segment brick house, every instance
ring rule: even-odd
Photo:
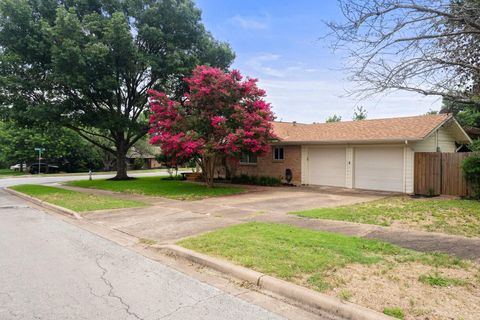
[[[432,115],[330,123],[306,124],[282,122],[273,122],[273,129],[279,140],[273,143],[268,153],[260,157],[245,154],[238,163],[232,164],[231,173],[236,176],[241,174],[276,177],[285,182],[288,169],[291,174],[291,183],[295,185],[319,185],[411,193],[413,192],[414,152],[457,152],[462,145],[468,144],[472,141],[452,115],[448,114]],[[219,168],[218,175],[225,175],[225,170]]]

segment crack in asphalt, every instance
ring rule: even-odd
[[[97,257],[95,261],[97,265],[102,271],[102,273],[100,277],[101,279],[109,288],[108,296],[114,298],[116,298],[124,307],[126,313],[136,318],[136,319],[143,320],[139,315],[134,312],[133,312],[129,309],[131,309],[130,305],[125,302],[122,297],[115,294],[114,293],[114,288],[110,281],[106,278],[106,274],[108,273],[108,270],[100,264],[100,260],[106,255],[104,254],[98,257]]]
[[[95,292],[92,286],[87,282],[86,284],[88,289],[89,289],[90,294],[96,297],[101,299],[108,305],[110,305],[109,301],[108,301],[104,295],[100,295],[96,293]]]
[[[186,308],[193,308],[197,306],[197,305],[201,303],[220,296],[225,295],[227,294],[223,292],[220,293],[203,299],[201,299],[197,301],[193,304],[189,305],[182,305],[176,308],[176,309],[169,313],[164,315],[157,319],[164,319],[168,317],[173,315],[179,311]]]

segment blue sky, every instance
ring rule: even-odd
[[[367,109],[369,118],[416,115],[424,113],[431,109],[438,109],[441,101],[435,97],[425,97],[414,93],[396,92],[364,100],[346,96],[346,91],[355,85],[347,80],[348,76],[342,69],[346,58],[340,53],[334,53],[329,49],[327,40],[318,39],[328,32],[323,21],[340,21],[342,17],[336,0],[299,0],[295,1],[281,0],[244,0],[240,1],[218,0],[196,0],[196,4],[202,11],[203,21],[208,30],[218,39],[228,42],[236,53],[236,59],[232,67],[240,70],[243,74],[259,79],[259,86],[267,91],[268,99],[271,103],[278,120],[305,122],[323,122],[328,115],[338,114],[345,120],[351,119],[355,107],[361,105]]]

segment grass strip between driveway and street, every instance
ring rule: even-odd
[[[254,222],[230,227],[180,241],[178,245],[205,254],[225,258],[242,266],[314,289],[386,313],[400,315],[404,313],[410,315],[420,313],[424,316],[438,314],[443,316],[452,314],[465,315],[465,320],[473,312],[480,312],[480,267],[473,262],[435,253],[423,253],[402,248],[385,242],[305,229],[286,225]],[[442,279],[448,279],[447,284],[440,282],[443,286],[435,286],[436,282],[431,280],[433,276]]]
[[[40,185],[27,184],[10,187],[14,190],[28,195],[46,202],[78,212],[83,212],[110,209],[138,207],[147,206],[144,202],[132,200],[127,200],[101,195],[97,195],[48,186]]]
[[[118,181],[116,180],[82,180],[70,182],[67,185],[85,188],[90,188],[114,191],[119,192],[125,192],[144,195],[165,197],[166,198],[186,200],[193,200],[216,196],[220,196],[236,194],[244,192],[245,188],[230,186],[216,186],[208,189],[204,184],[183,181],[166,177],[140,177],[135,179]]]
[[[424,231],[436,232],[471,237],[480,237],[480,201],[475,200],[429,198],[392,197],[360,204],[330,208],[321,208],[290,213],[300,216],[310,218],[346,221],[384,226],[394,226],[400,228]]]

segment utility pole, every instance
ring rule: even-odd
[[[43,151],[45,151],[45,148],[35,148],[35,151],[38,151],[39,155],[38,156],[38,174],[42,173],[41,172],[41,156]]]

